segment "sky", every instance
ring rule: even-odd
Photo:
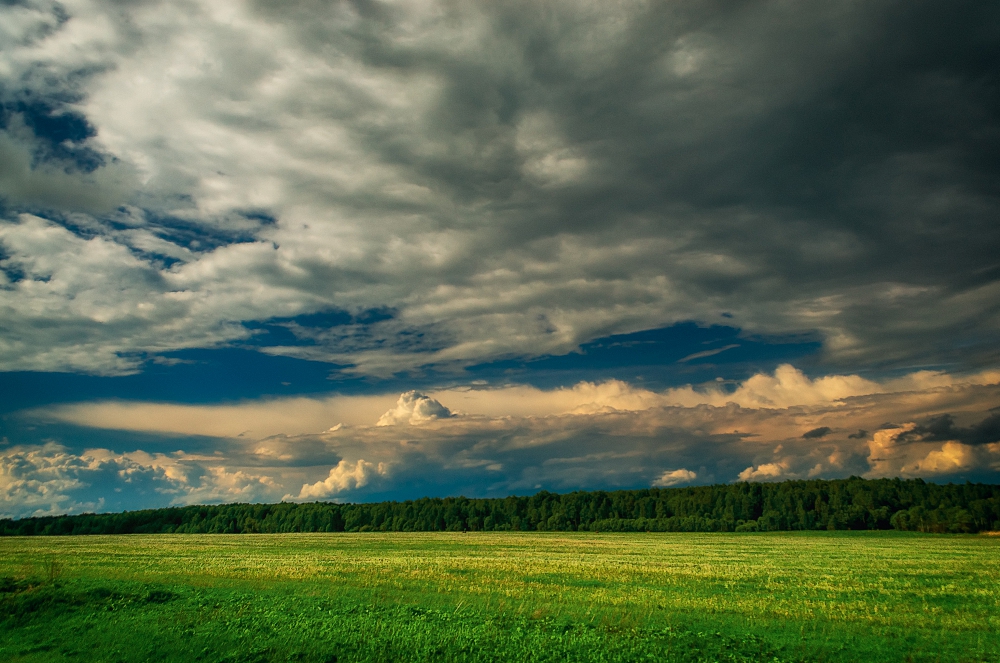
[[[855,476],[1000,483],[1000,4],[980,1],[518,0],[0,0],[0,517],[115,511],[199,503],[393,500],[452,495],[475,497]]]

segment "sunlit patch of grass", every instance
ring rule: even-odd
[[[367,533],[362,534],[117,536],[0,539],[0,607],[0,660],[69,660],[76,656],[112,660],[521,661],[750,660],[950,660],[975,661],[1000,660],[1000,540],[995,537],[862,533],[687,534]],[[14,617],[14,604],[33,601],[37,608]]]

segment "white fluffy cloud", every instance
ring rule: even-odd
[[[651,484],[656,487],[668,487],[680,485],[694,481],[697,477],[697,473],[683,468],[680,469],[664,471],[662,475]]]
[[[751,466],[740,472],[737,478],[741,481],[771,481],[781,479],[788,468],[788,462],[776,462],[774,463],[765,463],[755,467]]]
[[[401,424],[416,425],[425,422],[452,417],[451,411],[432,398],[415,391],[410,391],[401,395],[396,403],[396,407],[384,413],[377,422],[376,426],[389,426]]]
[[[363,459],[360,459],[352,465],[343,460],[332,468],[326,479],[312,484],[303,485],[297,499],[302,500],[317,499],[326,499],[350,490],[366,486],[372,478],[386,474],[386,468],[384,463],[375,464],[367,462]],[[286,499],[293,497],[287,494]]]
[[[51,514],[122,510],[139,506],[152,507],[194,503],[273,500],[280,496],[280,488],[269,477],[225,468],[220,457],[193,457],[181,452],[170,455],[141,452],[119,453],[104,449],[91,449],[81,452],[74,452],[55,442],[39,446],[19,446],[0,450],[0,514],[7,517],[25,517]]]

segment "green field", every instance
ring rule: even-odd
[[[0,538],[0,661],[685,661],[1000,661],[1000,537],[871,532],[746,534],[447,533],[231,535],[155,535]]]

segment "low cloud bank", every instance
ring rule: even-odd
[[[271,477],[261,473],[232,468],[230,459],[220,456],[194,456],[179,452],[172,454],[151,454],[141,451],[118,453],[105,449],[91,449],[76,453],[55,442],[42,445],[13,447],[0,452],[0,516],[15,517],[151,508],[178,504],[265,501],[272,499],[280,488]]]
[[[565,490],[857,476],[899,476],[946,480],[1000,480],[1000,435],[995,408],[1000,399],[1000,376],[993,372],[961,377],[923,372],[880,383],[852,376],[808,377],[789,365],[770,374],[754,376],[732,390],[693,387],[653,392],[615,381],[547,391],[525,387],[405,393],[395,398],[371,397],[368,423],[351,425],[320,418],[310,423],[316,432],[220,437],[213,454],[118,452],[104,449],[72,450],[57,444],[0,449],[0,510],[8,516],[201,502],[339,499],[343,501],[454,494],[494,496],[542,490]],[[78,404],[29,414],[97,427],[111,413],[104,404]],[[233,416],[281,410],[273,400],[254,410],[254,403],[218,409]],[[117,427],[160,404],[116,404],[134,417],[105,423]],[[331,403],[331,413],[344,411],[334,398],[315,403]],[[197,407],[207,420],[211,407]]]

